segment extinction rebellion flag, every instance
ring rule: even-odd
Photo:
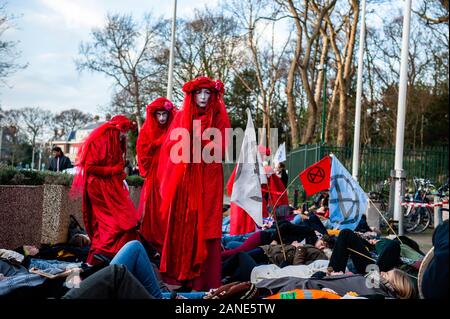
[[[307,168],[299,174],[300,179],[305,191],[307,196],[310,196],[324,190],[328,190],[330,187],[331,163],[331,159],[330,156],[325,156],[323,159]]]

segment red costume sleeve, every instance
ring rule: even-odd
[[[153,158],[159,149],[165,137],[164,134],[155,140],[151,141],[145,137],[145,131],[141,131],[140,135],[139,135],[136,148],[138,156],[138,162],[140,174],[143,177],[147,177],[148,174],[153,163]]]

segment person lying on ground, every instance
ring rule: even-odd
[[[415,297],[415,287],[410,277],[403,271],[396,269],[391,269],[389,272],[371,273],[364,276],[360,274],[344,274],[336,273],[318,278],[315,273],[312,278],[303,278],[287,277],[271,279],[265,279],[256,283],[256,287],[260,290],[267,289],[272,293],[281,292],[297,289],[310,289],[325,290],[343,296],[349,293],[355,294],[361,297],[374,298],[389,298],[410,299]],[[264,294],[261,290],[260,294]]]
[[[162,281],[157,278],[157,270],[152,264],[141,242],[134,240],[125,244],[113,258],[111,264],[80,282],[80,288],[74,288],[67,292],[63,298],[68,299],[102,299],[106,298],[133,299],[168,299],[172,298],[191,299],[200,299],[206,294],[203,292],[179,293],[169,290]]]
[[[301,242],[305,239],[306,244],[315,245],[319,238],[317,233],[311,227],[303,225],[295,225],[288,221],[278,221],[278,230],[275,224],[269,229],[256,232],[251,235],[239,246],[233,249],[227,250],[221,253],[222,260],[223,260],[239,252],[249,251],[258,247],[259,246],[267,245],[275,240],[280,241],[279,236],[279,232],[284,245],[286,243],[291,243],[295,241]]]
[[[347,229],[341,231],[338,237],[332,254],[330,260],[329,267],[335,272],[345,272],[350,257],[354,268],[354,272],[361,274],[365,274],[369,266],[376,264],[380,271],[386,272],[395,268],[402,264],[401,254],[403,249],[401,244],[398,239],[391,240],[385,238],[378,240],[367,240],[361,237],[356,233]],[[419,259],[423,256],[417,254]]]

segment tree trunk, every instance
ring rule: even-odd
[[[344,67],[342,78],[340,94],[339,112],[338,123],[338,127],[337,146],[345,146],[347,141],[346,142],[347,124],[347,114],[348,110],[347,101],[347,91],[350,86],[352,78],[352,71],[353,55],[356,37],[356,34],[359,17],[359,1],[353,0],[352,3],[352,8],[354,12],[354,17],[353,22],[351,26],[349,35],[348,39],[347,50],[345,58]]]
[[[135,115],[138,128],[138,132],[139,132],[142,126],[143,122],[141,115],[141,104],[139,88],[139,82],[137,77],[134,73],[133,77],[134,87],[134,92],[133,92],[135,103]]]
[[[341,86],[339,92],[339,107],[338,124],[337,145],[338,146],[345,146],[346,142],[346,137],[347,111],[348,113],[347,106],[347,94],[345,88],[346,87]]]
[[[329,102],[328,113],[326,122],[325,139],[325,144],[329,143],[330,138],[331,126],[331,122],[332,116],[336,103],[337,93],[339,89],[339,81],[335,81],[335,85],[334,86],[332,96],[330,104]]]

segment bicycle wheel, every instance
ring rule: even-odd
[[[415,233],[420,233],[424,231],[428,228],[431,223],[432,219],[432,212],[431,208],[427,207],[421,207],[417,208],[419,216],[420,216],[418,225],[417,226],[414,230]]]
[[[403,225],[405,231],[408,232],[412,232],[417,228],[420,223],[420,220],[421,216],[416,207],[407,206],[404,212]]]

